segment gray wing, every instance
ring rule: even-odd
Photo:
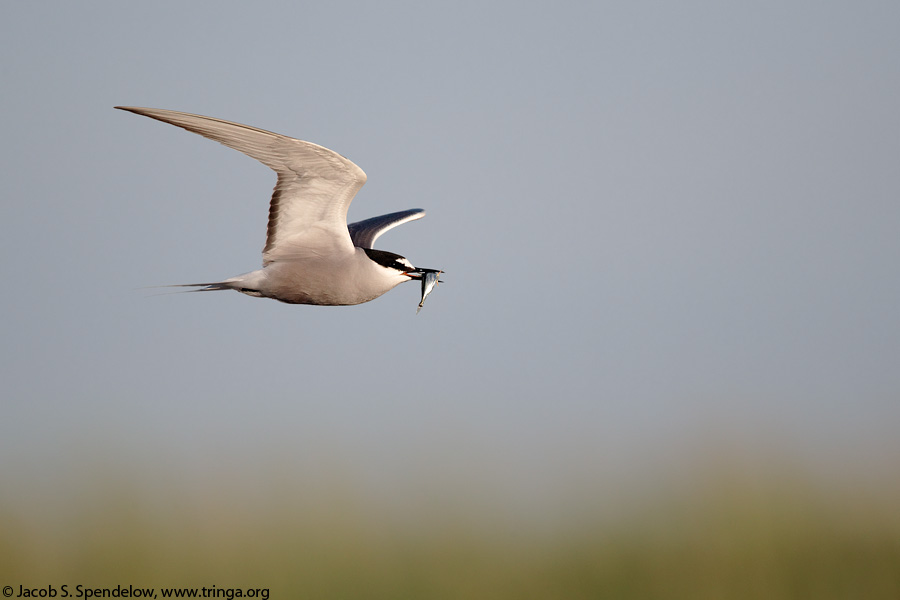
[[[407,222],[419,219],[425,216],[425,211],[421,209],[410,209],[379,216],[356,222],[348,225],[349,235],[355,247],[372,249],[375,240],[388,230]]]
[[[277,181],[270,204],[266,243],[263,252],[263,264],[292,256],[354,251],[346,221],[348,208],[355,194],[366,183],[366,174],[355,164],[337,153],[318,145],[256,128],[209,117],[168,110],[130,107],[115,107],[180,127],[221,143],[260,161],[277,172]]]

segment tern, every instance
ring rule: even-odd
[[[170,110],[117,106],[116,108],[171,124],[218,142],[256,159],[276,172],[277,180],[270,202],[266,240],[263,252],[263,268],[217,282],[178,285],[174,287],[195,287],[197,291],[235,290],[250,296],[274,299],[285,303],[335,306],[360,304],[377,298],[402,283],[413,280],[425,280],[441,270],[416,268],[402,255],[372,248],[376,239],[391,228],[426,216],[423,209],[410,209],[347,224],[347,212],[352,199],[368,179],[364,171],[342,155],[316,144],[248,126],[215,118]]]

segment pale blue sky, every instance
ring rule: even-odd
[[[698,445],[725,443],[752,450],[775,446],[832,474],[898,459],[900,411],[900,40],[896,2],[358,3],[6,3],[0,21],[3,88],[0,241],[5,288],[1,321],[4,419],[0,423],[0,475],[52,484],[60,471],[88,472],[98,459],[195,473],[217,469],[238,481],[275,459],[298,477],[308,465],[337,463],[370,479],[412,490],[421,471],[520,492],[600,486],[624,473],[653,472]],[[290,306],[231,293],[152,296],[140,286],[219,279],[258,268],[273,173],[252,159],[176,128],[111,109],[118,104],[177,109],[241,122],[328,146],[358,163],[370,178],[349,211],[353,220],[418,206],[429,211],[425,219],[393,230],[376,245],[448,274],[417,317],[418,285],[408,284],[367,305],[345,308]]]

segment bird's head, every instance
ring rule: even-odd
[[[363,249],[368,257],[374,262],[386,269],[393,271],[410,279],[421,280],[426,272],[439,272],[438,270],[421,268],[417,268],[412,265],[409,260],[404,257],[397,254],[386,251],[371,249]]]

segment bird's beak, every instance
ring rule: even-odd
[[[406,272],[406,275],[413,279],[420,280],[423,278],[426,273],[443,273],[442,270],[422,268],[415,268],[414,270]]]

